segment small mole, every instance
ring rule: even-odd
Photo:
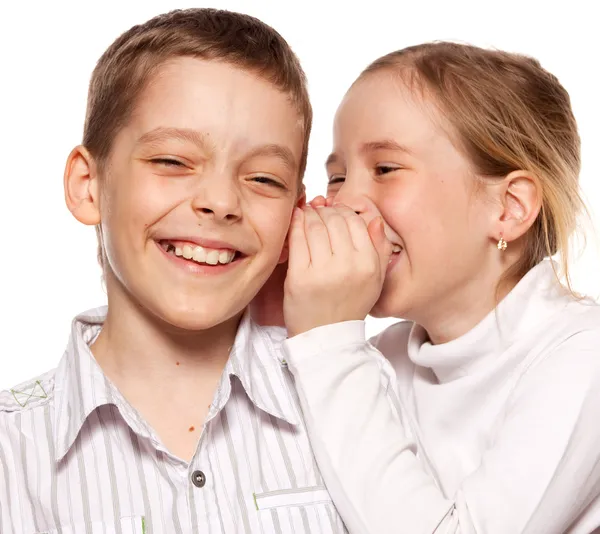
[[[192,425],[189,429],[189,432],[193,432],[195,429],[194,425],[193,427]]]
[[[180,364],[180,362],[176,362],[176,365],[179,366]]]

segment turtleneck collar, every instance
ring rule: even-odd
[[[426,331],[419,325],[415,324],[411,330],[408,346],[408,355],[415,365],[431,369],[441,384],[473,373],[481,366],[485,366],[487,361],[506,350],[522,333],[530,331],[549,317],[559,312],[567,305],[571,298],[568,292],[557,280],[551,260],[544,260],[525,275],[505,298],[486,317],[467,333],[452,341],[437,345],[432,344]]]

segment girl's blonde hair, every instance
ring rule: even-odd
[[[538,178],[542,191],[542,204],[540,214],[525,237],[524,254],[506,275],[520,277],[545,258],[559,253],[561,269],[569,288],[569,240],[576,229],[579,215],[585,208],[579,191],[580,153],[580,140],[568,93],[555,76],[543,69],[537,60],[522,55],[448,42],[436,42],[409,47],[383,56],[367,67],[358,80],[381,71],[397,71],[406,82],[416,82],[433,99],[453,128],[458,142],[471,161],[476,174],[486,179],[502,178],[514,170],[526,170]]]

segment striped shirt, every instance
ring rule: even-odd
[[[103,373],[88,348],[100,332],[107,309],[101,308],[84,313],[74,320],[68,347],[56,370],[0,394],[0,533],[5,534],[129,534],[136,533],[159,534],[195,533],[220,534],[250,533],[271,534],[339,534],[347,532],[323,483],[308,440],[292,378],[281,355],[280,346],[286,336],[283,329],[258,327],[246,315],[239,326],[236,339],[209,411],[195,454],[189,464],[169,453],[156,434]]]

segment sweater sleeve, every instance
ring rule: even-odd
[[[488,534],[563,534],[580,514],[600,492],[600,425],[596,422],[600,411],[600,335],[594,330],[573,336],[524,376],[510,398],[498,433],[478,468],[466,478],[455,495],[444,497],[431,476],[424,471],[417,457],[416,445],[392,401],[390,389],[398,388],[393,371],[376,348],[365,340],[364,321],[352,321],[321,327],[287,340],[284,345],[290,370],[294,374],[307,427],[318,463],[332,497],[351,534],[472,534],[484,532]]]

